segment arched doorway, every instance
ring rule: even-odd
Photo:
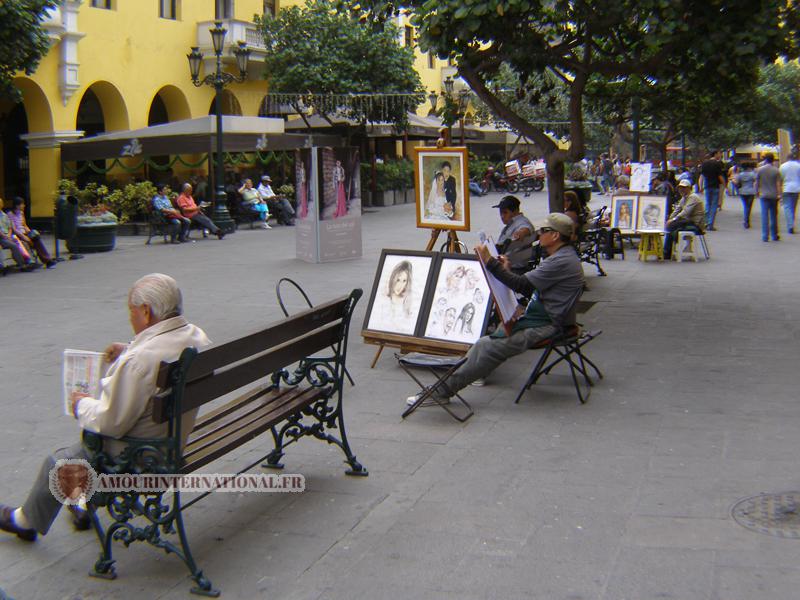
[[[76,129],[85,132],[83,137],[91,137],[109,131],[125,130],[129,128],[128,114],[126,106],[121,94],[113,84],[105,81],[97,81],[87,88],[80,101],[76,117]],[[77,183],[82,186],[92,181],[105,181],[105,174],[96,172],[92,168],[81,170],[84,164],[78,163]],[[106,166],[104,160],[97,160],[93,162],[97,171],[104,171]]]
[[[191,118],[191,113],[187,99],[183,92],[178,88],[172,85],[167,85],[160,88],[154,97],[151,103],[149,120],[148,125],[152,125],[183,120]],[[157,123],[152,121],[154,117],[158,119]]]
[[[223,115],[242,116],[242,111],[240,103],[234,94],[228,90],[223,90],[221,94],[221,111]],[[212,99],[209,109],[208,114],[211,115],[216,115],[215,104],[215,99]]]
[[[19,77],[14,80],[14,85],[22,94],[22,102],[4,101],[0,103],[0,143],[2,144],[0,166],[2,178],[0,189],[3,198],[7,201],[18,195],[27,199],[31,199],[29,143],[19,138],[29,133],[47,133],[53,130],[52,114],[49,103],[44,93],[36,83],[26,77]]]

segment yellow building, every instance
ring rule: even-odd
[[[277,0],[62,0],[59,8],[50,12],[45,23],[53,45],[32,76],[19,75],[14,83],[23,94],[23,103],[0,102],[0,129],[2,133],[0,184],[4,199],[19,194],[30,198],[31,217],[52,217],[54,192],[62,173],[60,143],[104,132],[126,130],[213,114],[214,89],[208,86],[196,87],[191,83],[186,55],[192,46],[198,46],[206,57],[205,68],[213,70],[210,30],[215,20],[221,20],[228,31],[225,41],[224,60],[230,71],[236,70],[232,49],[243,40],[251,50],[248,81],[226,87],[223,103],[224,114],[258,116],[268,86],[263,77],[263,42],[253,22],[253,15],[278,10]],[[439,92],[442,80],[453,68],[419,53],[416,65],[426,89]],[[402,44],[413,43],[414,32],[401,16],[399,20]],[[283,6],[297,3],[289,0]]]

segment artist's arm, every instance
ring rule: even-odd
[[[504,268],[500,262],[494,258],[490,258],[486,265],[488,270],[501,282],[516,292],[528,296],[534,293],[535,289],[527,277],[518,275]]]

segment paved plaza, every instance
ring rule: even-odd
[[[797,275],[800,235],[762,244],[757,214],[751,231],[742,231],[738,199],[729,198],[709,239],[711,262],[642,264],[627,247],[626,260],[605,261],[606,279],[586,268],[591,306],[580,321],[604,333],[586,349],[606,375],[583,407],[577,401],[567,370],[557,370],[512,404],[536,356],[531,352],[503,364],[482,387],[468,387],[464,392],[477,414],[461,425],[436,408],[421,408],[405,421],[400,418],[406,396],[416,390],[387,349],[374,369],[369,368],[376,347],[363,344],[359,335],[367,302],[361,300],[352,325],[348,367],[357,385],[346,385],[346,421],[352,449],[371,474],[366,478],[347,478],[339,449],[306,439],[286,450],[286,472],[305,474],[307,490],[301,494],[213,494],[187,511],[186,522],[196,560],[224,598],[299,600],[380,599],[795,600],[800,590],[800,539],[784,539],[747,530],[731,519],[730,509],[738,500],[765,492],[799,491],[800,411],[797,400],[800,279]],[[293,229],[243,230],[221,241],[212,238],[178,246],[145,243],[142,237],[119,238],[117,250],[58,265],[57,269],[0,278],[0,299],[5,310],[0,413],[0,503],[21,504],[44,455],[77,439],[75,422],[61,413],[61,353],[64,348],[96,349],[131,338],[126,306],[126,290],[137,277],[156,270],[175,276],[184,291],[186,315],[216,342],[231,340],[281,317],[273,291],[280,276],[296,278],[316,302],[362,287],[369,294],[381,248],[424,249],[429,233],[415,228],[414,205],[368,210],[363,219],[364,258],[322,266],[295,260]],[[46,599],[189,598],[186,568],[174,557],[142,545],[115,548],[118,578],[108,582],[86,576],[99,552],[93,532],[75,533],[63,515],[49,534],[33,545],[0,535],[0,587],[17,600]],[[473,232],[460,237],[473,245],[479,228],[496,235],[500,228],[494,195],[472,199]],[[226,473],[266,453],[270,439],[264,437],[205,469]],[[523,199],[523,209],[534,221],[547,213],[545,194]]]

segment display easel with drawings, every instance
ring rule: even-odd
[[[377,345],[378,349],[370,367],[374,367],[385,346],[399,348],[401,353],[414,352],[448,355],[463,355],[485,331],[491,310],[491,297],[488,283],[476,257],[471,255],[417,251],[384,249],[377,269],[361,334],[365,343]]]

